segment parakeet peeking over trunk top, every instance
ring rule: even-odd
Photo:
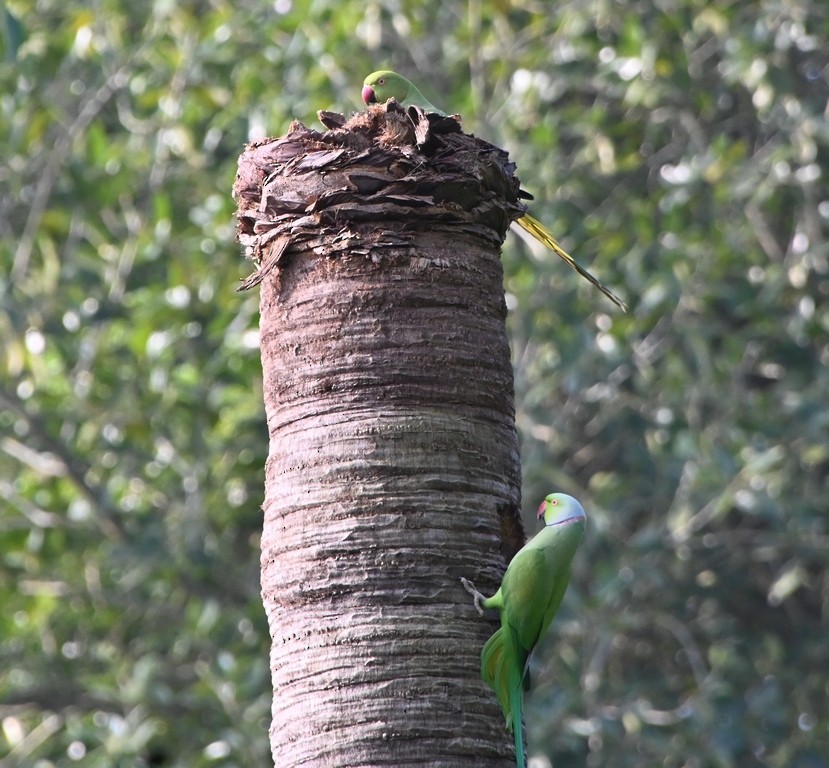
[[[425,111],[445,115],[445,113],[430,103],[416,86],[404,77],[390,70],[381,70],[371,74],[365,79],[362,92],[362,100],[367,104],[382,102],[394,98],[403,106],[417,106]]]
[[[393,98],[404,107],[415,106],[425,111],[445,115],[445,113],[431,104],[416,86],[404,77],[390,70],[379,70],[367,76],[362,87],[362,99],[367,105],[386,101]],[[561,258],[574,270],[597,288],[623,311],[627,310],[626,304],[587,270],[580,265],[562,248],[553,235],[542,223],[527,213],[515,221],[520,226],[534,238]]]
[[[501,612],[501,626],[484,645],[481,654],[481,677],[495,692],[505,717],[507,729],[514,733],[517,767],[525,768],[522,728],[522,694],[530,686],[528,667],[532,651],[555,617],[570,580],[572,559],[585,534],[586,514],[581,504],[572,496],[554,492],[547,496],[539,508],[538,517],[544,517],[545,527],[514,556],[504,574],[500,588],[493,596],[486,598],[466,579],[461,579],[464,588],[473,595],[476,608],[483,615],[483,608],[494,608]]]

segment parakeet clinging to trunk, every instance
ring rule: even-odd
[[[367,104],[383,102],[393,98],[404,107],[417,106],[425,111],[446,115],[430,103],[416,86],[404,77],[390,70],[380,70],[369,75],[365,79],[362,90],[362,100]],[[580,265],[563,249],[549,230],[530,214],[525,214],[515,222],[539,242],[551,250],[579,274],[586,279],[623,310],[627,310],[626,304],[587,270]]]
[[[584,535],[587,516],[582,506],[574,497],[561,493],[552,493],[547,496],[539,508],[538,517],[544,517],[545,527],[513,557],[503,577],[500,588],[493,596],[486,598],[466,579],[461,579],[463,585],[474,597],[476,607],[481,614],[484,607],[500,610],[502,626],[488,639],[481,652],[481,677],[494,690],[506,719],[507,728],[514,733],[517,767],[525,768],[522,728],[522,695],[529,687],[528,663],[532,651],[551,623],[559,607],[570,580],[572,559]]]

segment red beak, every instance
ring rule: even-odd
[[[537,518],[541,518],[543,517],[546,510],[546,504],[547,504],[546,500],[542,501],[538,509],[537,514]]]
[[[364,85],[362,91],[362,100],[368,105],[376,102],[376,96],[374,90],[368,85]]]

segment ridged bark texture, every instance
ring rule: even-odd
[[[518,184],[503,151],[461,132],[455,120],[399,109],[393,102],[359,114],[346,125],[336,114],[320,116],[333,129],[322,134],[295,124],[285,137],[251,146],[241,158],[235,191],[239,204],[239,236],[260,268],[245,284],[261,283],[261,347],[270,448],[267,466],[261,565],[262,594],[272,636],[271,667],[274,690],[271,746],[276,766],[484,766],[506,768],[514,764],[513,750],[494,696],[479,677],[479,653],[498,618],[480,619],[459,582],[461,575],[494,592],[508,559],[523,543],[519,512],[520,474],[499,248],[510,221],[521,213]]]

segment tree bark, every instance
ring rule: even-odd
[[[344,121],[337,115],[320,113],[329,131],[316,133],[295,122],[285,137],[251,145],[241,157],[234,192],[239,204],[239,238],[259,267],[243,287],[261,283],[261,348],[270,448],[266,471],[260,583],[272,640],[273,721],[270,734],[273,759],[280,768],[299,766],[511,766],[515,756],[496,699],[479,677],[479,653],[497,619],[481,620],[458,580],[463,575],[494,592],[509,558],[523,543],[520,515],[520,471],[499,249],[511,220],[521,215],[520,188],[504,152],[461,131],[457,122],[388,103]]]

